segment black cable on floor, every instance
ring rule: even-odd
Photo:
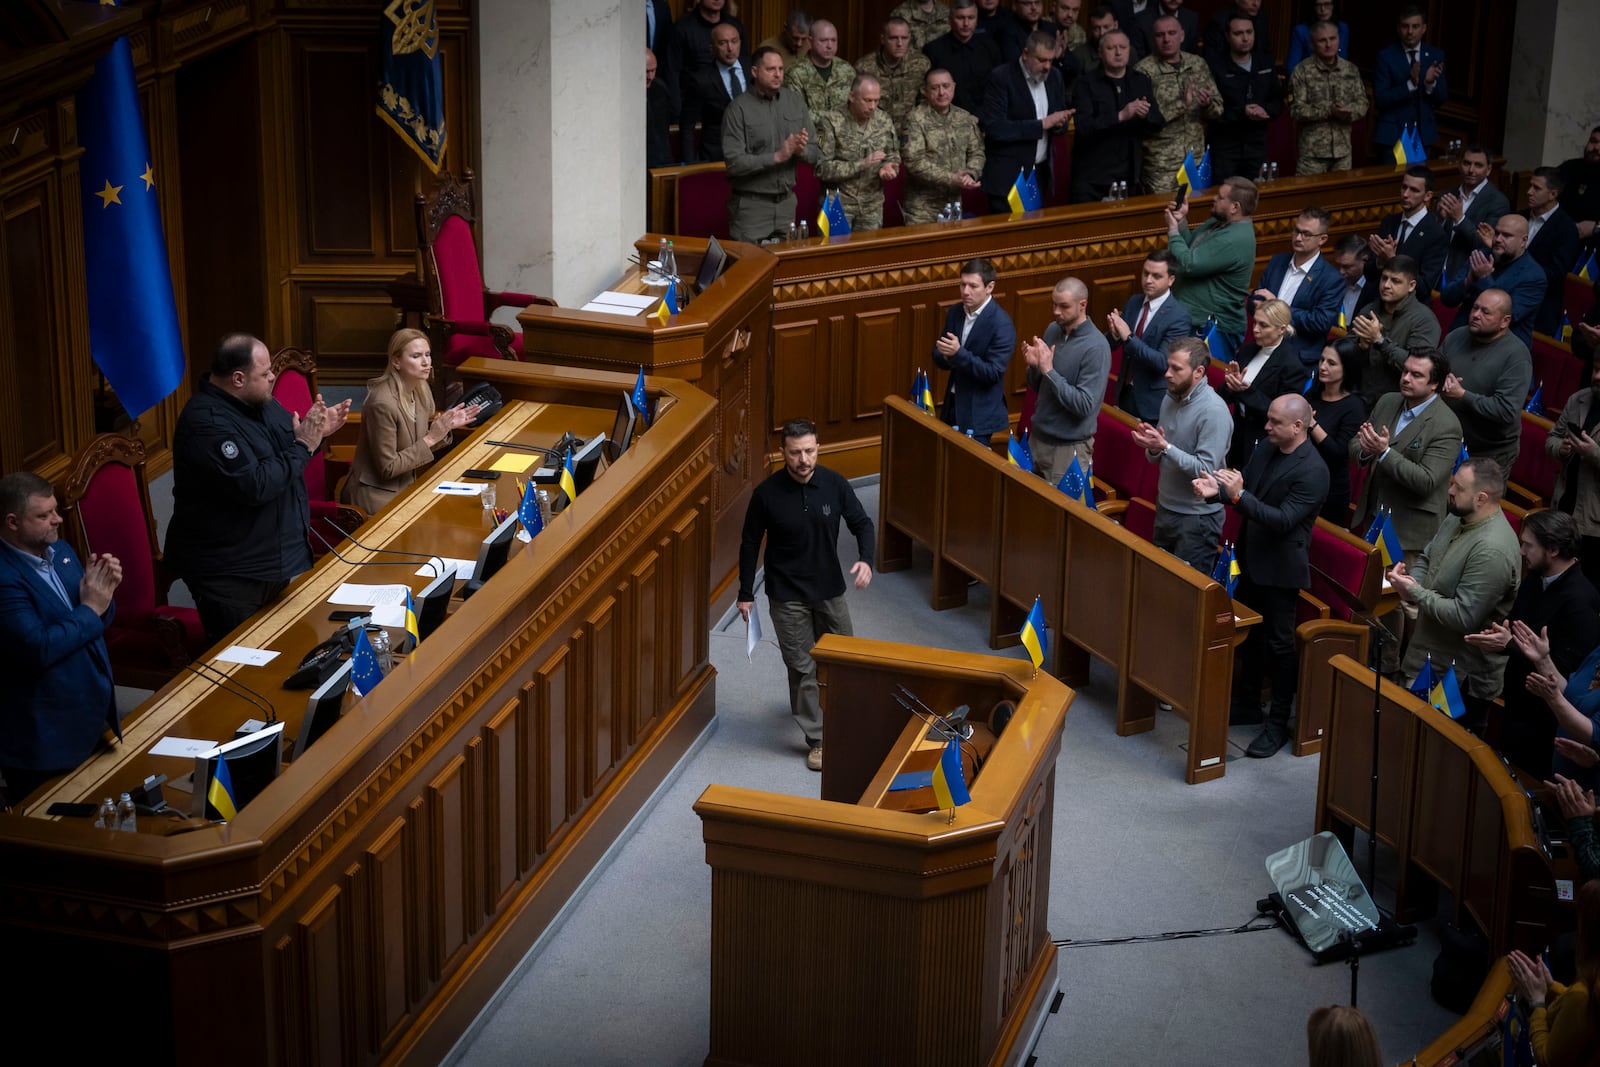
[[[1181,931],[1144,935],[1132,935],[1123,937],[1087,940],[1071,939],[1060,939],[1052,941],[1057,947],[1064,948],[1153,943],[1225,935],[1250,933],[1276,929],[1280,926],[1277,920],[1257,925],[1255,918],[1238,927]]]

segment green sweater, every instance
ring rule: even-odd
[[[1225,225],[1211,219],[1192,232],[1185,223],[1176,235],[1168,235],[1168,249],[1178,258],[1177,279],[1174,294],[1189,310],[1198,330],[1206,317],[1215,317],[1219,327],[1236,341],[1243,336],[1245,328],[1245,306],[1255,262],[1256,240],[1253,224],[1247,220]]]
[[[1418,557],[1406,561],[1408,575],[1419,582],[1415,601],[1418,611],[1416,627],[1401,670],[1408,685],[1416,676],[1430,654],[1436,675],[1442,675],[1454,661],[1461,692],[1488,700],[1500,693],[1507,658],[1502,654],[1490,654],[1466,643],[1465,637],[1507,617],[1515,599],[1521,567],[1519,539],[1498,508],[1486,517],[1467,522],[1454,515],[1447,515],[1433,539]]]

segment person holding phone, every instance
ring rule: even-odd
[[[449,444],[452,432],[475,421],[480,408],[461,404],[434,415],[430,386],[432,355],[427,334],[409,327],[392,334],[388,347],[388,364],[383,374],[368,381],[368,392],[361,410],[361,434],[341,499],[371,514],[380,510],[416,478],[416,472],[432,463],[435,451]]]

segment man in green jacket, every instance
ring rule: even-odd
[[[1255,184],[1246,178],[1231,175],[1216,188],[1210,219],[1191,232],[1186,221],[1186,212],[1170,203],[1165,210],[1168,233],[1168,248],[1178,259],[1175,295],[1189,310],[1193,320],[1197,325],[1212,317],[1236,347],[1245,329],[1245,306],[1256,256],[1256,238],[1252,220],[1258,196]]]

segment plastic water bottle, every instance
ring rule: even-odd
[[[656,258],[656,266],[650,273],[653,278],[658,280],[664,275],[669,243],[666,238],[661,238],[659,242],[658,251]]]
[[[116,827],[117,831],[136,832],[137,826],[137,814],[136,807],[129,793],[123,792],[120,796],[116,809]]]
[[[808,220],[802,219],[799,224],[799,230],[800,240],[804,241],[809,239],[809,225]]]
[[[1276,181],[1279,177],[1279,164],[1274,160],[1270,165],[1270,181]]]
[[[117,829],[117,809],[116,804],[111,797],[105,797],[99,807],[94,826],[98,828],[113,830]]]
[[[550,490],[543,488],[539,488],[536,493],[538,504],[543,520],[547,523],[552,519],[552,496]]]
[[[1265,183],[1268,179],[1269,173],[1269,165],[1264,161],[1260,166],[1256,181],[1259,184]]]
[[[372,644],[375,657],[382,672],[386,675],[393,669],[393,661],[390,642],[387,631],[381,628],[374,628],[368,635]]]
[[[669,239],[666,243],[665,257],[663,261],[663,274],[668,281],[676,280],[678,273],[673,242]]]
[[[798,223],[791,221],[787,230],[787,240],[792,242],[798,239]]]

